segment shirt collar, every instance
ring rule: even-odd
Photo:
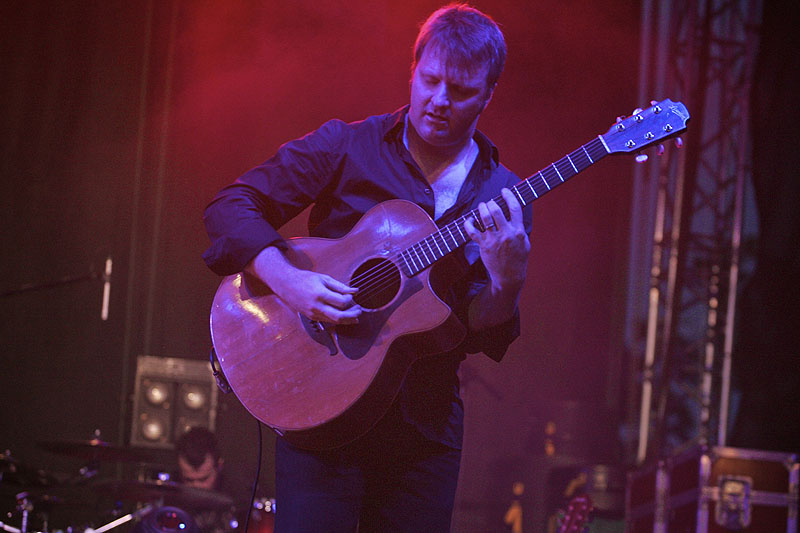
[[[389,115],[384,123],[384,139],[388,142],[396,142],[402,145],[403,141],[403,134],[405,119],[410,105],[405,105]],[[496,146],[480,131],[476,130],[473,137],[479,147],[479,153],[481,158],[486,161],[487,155],[495,166],[499,165],[499,152]]]

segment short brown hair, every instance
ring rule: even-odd
[[[443,53],[451,65],[471,71],[485,64],[488,65],[487,85],[490,90],[494,88],[504,67],[507,50],[503,34],[493,19],[475,8],[463,3],[454,3],[443,7],[431,14],[421,27],[413,49],[412,75],[426,48],[430,46]]]
[[[182,456],[192,466],[196,468],[202,465],[207,455],[210,454],[215,465],[219,464],[220,454],[216,437],[211,431],[204,427],[193,427],[181,436],[176,442],[175,449],[178,456]]]

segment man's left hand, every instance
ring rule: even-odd
[[[476,228],[473,219],[467,219],[464,226],[470,238],[479,245],[481,258],[488,272],[494,288],[502,292],[519,290],[525,281],[530,242],[524,227],[522,207],[513,193],[504,187],[501,192],[510,213],[510,220],[507,220],[500,206],[493,200],[487,203],[481,202],[478,207],[479,216],[486,230],[482,232]]]

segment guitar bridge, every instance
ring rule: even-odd
[[[319,321],[309,319],[304,316],[299,314],[302,323],[304,328],[312,340],[328,348],[331,356],[338,354],[338,348],[334,339],[334,335],[324,323]]]

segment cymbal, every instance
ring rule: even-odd
[[[169,505],[189,510],[201,510],[224,509],[233,507],[233,500],[225,494],[211,490],[192,487],[168,481],[127,481],[103,480],[93,484],[94,489],[104,494],[110,494],[115,497],[131,501],[142,502],[163,501],[163,505]]]
[[[53,487],[36,487],[14,492],[9,492],[10,487],[4,489],[0,486],[0,499],[7,505],[12,501],[19,502],[24,499],[38,511],[45,511],[56,508],[62,509],[67,508],[71,511],[85,511],[94,514],[97,510],[98,495],[93,491],[81,486],[57,486]]]
[[[63,455],[88,461],[127,462],[137,462],[146,463],[154,460],[154,454],[149,451],[141,449],[134,449],[115,445],[96,438],[88,440],[58,441],[41,442],[37,443],[41,448],[52,453]]]
[[[15,459],[7,452],[0,452],[0,473],[13,472],[15,471],[19,462]]]
[[[53,485],[55,482],[52,476],[42,469],[38,469],[21,463],[8,453],[0,453],[0,486],[12,485],[16,487],[28,486],[29,487],[44,487]]]

